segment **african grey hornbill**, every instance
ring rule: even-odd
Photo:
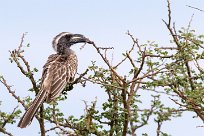
[[[29,124],[30,124],[37,111],[44,101],[49,102],[50,102],[60,95],[67,84],[68,84],[73,80],[77,70],[77,61],[78,63],[77,57],[73,50],[69,49],[73,44],[80,43],[89,43],[89,44],[93,43],[92,41],[80,34],[74,34],[66,32],[63,32],[59,34],[53,39],[52,45],[57,54],[53,54],[49,56],[47,61],[43,68],[40,91],[38,93],[36,97],[23,116],[20,121],[18,125],[18,127],[24,128]]]

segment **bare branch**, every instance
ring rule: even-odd
[[[129,53],[127,52],[126,51],[126,55],[132,65],[134,69],[138,69],[137,68],[132,58],[131,58]]]
[[[187,7],[198,10],[199,11],[204,12],[204,10],[200,9],[199,8],[188,5],[186,5]]]
[[[169,28],[171,25],[171,11],[170,4],[170,0],[167,0],[168,6],[167,4],[168,10],[168,24],[167,24]]]
[[[132,44],[130,51],[129,49],[128,54],[132,54],[130,53],[134,50],[136,43],[138,46],[138,42],[137,39],[134,39],[133,35],[130,34],[129,31],[127,33],[131,38],[133,42],[133,46]],[[124,60],[126,60],[128,56],[125,56],[117,65],[112,68],[116,68],[124,62],[126,61]],[[139,47],[139,49],[140,49],[140,48]]]
[[[7,83],[3,76],[0,78],[0,82],[6,87],[8,91],[18,102],[22,104],[24,108],[26,108],[25,104],[20,98],[20,97],[15,94],[15,93],[16,92],[11,90],[11,86],[7,84]]]
[[[118,81],[117,79],[118,85],[119,83],[121,87],[122,85],[120,81],[124,81],[124,79],[119,75],[118,74],[115,70],[111,65],[109,62],[110,61],[106,59],[101,52],[99,47],[96,46],[95,43],[92,43],[92,44],[97,51],[99,55],[100,55],[103,60],[114,74],[115,76],[116,74],[116,77],[120,80]]]
[[[27,33],[28,32],[26,32],[22,34],[21,41],[18,48],[17,52],[21,52],[22,51],[21,47],[22,48],[25,36]]]

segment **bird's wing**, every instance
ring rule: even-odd
[[[29,124],[30,124],[37,111],[42,104],[45,100],[47,97],[49,93],[49,91],[51,87],[50,85],[52,80],[49,80],[53,78],[52,76],[53,75],[48,72],[51,71],[52,68],[51,67],[52,63],[57,59],[57,55],[51,55],[48,59],[47,63],[45,64],[42,77],[41,88],[33,102],[31,104],[26,111],[20,121],[18,125],[18,127],[24,128]]]
[[[43,76],[42,87],[45,86],[43,87],[47,88],[48,94],[46,101],[50,102],[51,101],[60,95],[64,88],[66,87],[69,75],[68,72],[68,65],[66,57],[60,55],[52,61],[49,61],[49,64],[45,65],[44,72],[43,71]]]
[[[68,82],[74,75],[72,71],[71,62],[69,62],[65,56],[55,54],[50,56],[49,57],[47,62],[44,66],[44,68],[42,76],[41,87],[39,92],[34,100],[21,119],[18,125],[19,127],[23,128],[30,124],[37,111],[42,104],[45,100],[49,102],[59,96],[67,84],[67,80]],[[74,72],[76,71],[75,69]]]

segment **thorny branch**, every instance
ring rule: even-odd
[[[133,45],[132,45],[130,50],[127,52],[125,53],[130,55],[133,50],[134,50],[136,44],[138,47],[139,43],[138,45],[138,40],[136,39],[134,39],[133,35],[131,35],[129,31],[127,33],[131,38],[133,42]],[[117,65],[113,67],[114,69],[121,65],[124,61],[125,63],[125,61],[128,57],[127,54]],[[140,47],[139,49],[141,50]]]
[[[8,82],[4,79],[3,75],[0,79],[0,81],[7,89],[10,94],[20,103],[21,103],[21,106],[22,104],[24,108],[26,108],[25,103],[20,99],[21,98],[14,93],[16,92],[11,90],[11,86],[6,83]]]
[[[33,76],[33,72],[31,71],[30,66],[23,56],[21,55],[22,51],[21,48],[17,49],[21,51],[19,51],[15,50],[11,52],[9,53],[11,53],[11,57],[13,60],[17,65],[17,66],[24,75],[29,78],[33,86],[33,90],[34,88],[35,92],[38,92],[39,91],[35,80]],[[27,70],[25,70],[21,64],[20,65],[19,58],[23,61],[23,63],[26,67]],[[22,47],[21,44],[20,46]]]
[[[99,55],[100,55],[103,60],[114,74],[119,80],[117,80],[118,83],[121,87],[122,85],[123,84],[119,81],[124,81],[124,79],[119,75],[118,74],[115,70],[111,65],[108,59],[105,58],[103,54],[102,54],[100,49],[102,49],[98,47],[94,44],[96,43],[92,43],[92,44],[97,51]]]

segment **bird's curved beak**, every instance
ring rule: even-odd
[[[84,36],[80,34],[73,34],[73,35],[70,40],[71,45],[78,43],[86,43],[93,44],[93,41],[90,40]]]

